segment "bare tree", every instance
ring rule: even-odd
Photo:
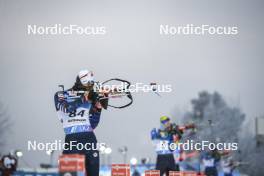
[[[219,141],[224,142],[238,142],[238,134],[245,118],[245,113],[244,115],[238,107],[232,107],[226,103],[222,96],[218,92],[210,93],[206,91],[203,91],[198,94],[198,98],[192,99],[191,102],[192,106],[192,110],[186,113],[182,121],[192,121],[198,126],[197,136],[203,140],[209,140],[213,142]]]
[[[244,162],[249,164],[241,165],[240,170],[245,173],[251,176],[262,176],[264,172],[264,166],[263,168],[264,158],[264,146],[258,147],[256,144],[256,140],[255,135],[251,133],[249,128],[250,124],[246,124],[246,126],[244,126],[246,115],[242,113],[239,107],[233,107],[227,104],[223,97],[218,92],[212,93],[206,92],[208,91],[204,91],[199,93],[197,98],[191,100],[192,108],[190,112],[186,112],[182,120],[185,124],[186,123],[191,121],[197,124],[198,129],[194,139],[198,141],[201,140],[208,140],[214,142],[238,142],[238,151],[233,154],[234,159]]]

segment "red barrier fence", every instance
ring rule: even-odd
[[[145,176],[160,176],[160,171],[158,170],[149,170],[145,171]]]
[[[130,165],[128,164],[112,164],[111,173],[112,176],[130,176]]]
[[[74,154],[66,154],[59,156],[59,171],[60,175],[63,175],[67,173],[71,173],[73,175],[85,175],[85,157],[84,155]]]
[[[169,176],[206,176],[202,173],[198,173],[194,171],[179,171],[181,172],[177,171],[169,171]]]

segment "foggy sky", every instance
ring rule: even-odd
[[[247,115],[252,118],[263,114],[264,89],[263,70],[264,65],[263,56],[263,1],[149,1],[51,1],[26,1],[0,0],[0,74],[1,90],[0,99],[8,108],[13,124],[5,151],[12,149],[22,149],[24,153],[24,160],[36,167],[41,162],[50,162],[45,152],[27,152],[27,140],[34,140],[42,142],[51,142],[57,139],[63,140],[64,136],[62,126],[56,116],[53,100],[53,95],[58,89],[58,84],[64,84],[69,88],[74,82],[79,69],[87,68],[94,71],[96,80],[101,81],[114,77],[118,77],[135,82],[149,83],[153,81],[166,84],[173,84],[173,93],[163,93],[161,98],[149,93],[142,93],[134,94],[134,104],[128,108],[120,110],[110,109],[102,112],[101,121],[95,132],[99,141],[109,143],[113,150],[112,161],[120,162],[122,158],[117,151],[118,147],[125,145],[129,147],[129,156],[154,158],[155,154],[148,134],[152,128],[159,126],[159,116],[164,115],[171,115],[188,109],[190,99],[196,97],[200,90],[219,91],[230,104],[240,106]],[[191,24],[200,25],[204,24],[224,26],[237,26],[240,34],[233,36],[185,36],[181,35],[173,36],[160,36],[159,31],[160,24],[181,25]],[[64,36],[35,36],[26,34],[28,24],[45,25],[63,24],[61,25],[77,24],[81,26],[106,26],[107,35],[102,36],[80,36],[76,35]],[[22,166],[27,165],[22,162]]]

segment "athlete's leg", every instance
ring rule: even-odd
[[[86,158],[86,162],[85,164],[86,168],[86,172],[88,176],[99,176],[99,151],[97,149],[97,140],[94,134],[95,133],[87,133],[87,135],[85,137],[85,142],[90,144],[91,148],[91,150],[86,150],[85,154]]]
[[[179,171],[179,169],[176,164],[175,161],[173,154],[171,154],[167,156],[168,167],[167,170],[167,175],[169,175],[169,171]]]
[[[99,176],[99,152],[97,151],[91,151],[91,152],[86,154],[86,159],[85,164],[87,175],[88,176]]]
[[[166,172],[167,169],[165,168],[167,168],[166,163],[166,158],[162,155],[158,155],[157,158],[156,166],[156,170],[160,170],[160,175],[163,176]]]

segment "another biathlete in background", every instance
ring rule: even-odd
[[[151,138],[154,142],[155,141],[157,156],[156,169],[160,171],[160,175],[166,174],[167,176],[169,175],[169,171],[179,171],[179,165],[175,163],[174,154],[175,152],[179,152],[180,151],[175,151],[170,149],[169,145],[172,143],[177,143],[180,141],[185,130],[189,129],[193,129],[195,128],[193,124],[188,125],[184,126],[179,126],[174,123],[171,123],[170,118],[166,116],[162,116],[160,119],[161,126],[158,130],[154,128],[151,132]],[[161,145],[161,144],[165,144],[166,145]]]
[[[76,144],[71,147],[63,151],[63,154],[81,154],[85,155],[86,174],[90,176],[99,176],[99,152],[97,149],[97,140],[95,135],[93,131],[97,126],[100,120],[100,118],[102,107],[106,109],[108,100],[104,98],[104,101],[99,101],[99,96],[93,89],[94,84],[94,80],[93,73],[87,70],[83,70],[79,72],[74,85],[71,89],[65,91],[61,91],[56,93],[54,98],[56,110],[59,118],[63,125],[64,131],[66,135],[65,138],[65,143],[69,144],[71,143]],[[85,91],[86,93],[82,94],[76,98],[69,94],[74,93],[78,91]],[[79,143],[86,147],[80,150],[76,145]],[[87,150],[87,147],[88,146],[92,150]]]
[[[221,163],[222,171],[223,169],[224,176],[233,176],[237,174],[234,174],[234,172],[239,166],[244,165],[248,165],[248,163],[243,162],[239,161],[235,161],[232,156],[230,152],[231,151],[228,151],[223,154],[222,153]]]
[[[221,164],[224,175],[225,176],[233,176],[233,172],[236,167],[237,167],[239,163],[233,161],[232,156],[229,154],[225,155],[224,155],[221,160]]]
[[[200,158],[204,167],[204,172],[206,176],[218,176],[218,174],[217,165],[221,158],[221,153],[219,151],[215,150],[210,150],[209,148],[200,153]]]

